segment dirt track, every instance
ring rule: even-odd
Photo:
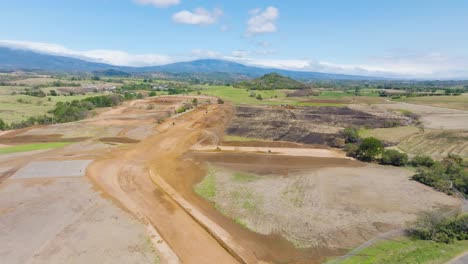
[[[198,138],[200,131],[190,128],[197,125],[197,121],[205,117],[204,109],[198,109],[189,114],[162,125],[158,134],[147,139],[131,147],[114,152],[108,156],[98,160],[89,167],[88,174],[95,182],[109,194],[136,215],[148,219],[158,230],[162,235],[164,239],[175,251],[183,263],[237,263],[236,259],[230,254],[197,222],[165,193],[154,185],[150,178],[148,169],[153,166],[160,171],[161,175],[167,175],[157,166],[164,163],[164,171],[170,171],[174,169],[173,165],[177,158],[189,148]],[[218,111],[221,106],[209,107],[209,111]],[[171,122],[175,122],[176,126],[172,126]]]

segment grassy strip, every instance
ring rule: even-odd
[[[215,170],[210,169],[206,177],[199,183],[195,186],[195,191],[197,194],[210,201],[213,201],[216,195],[216,193]]]
[[[7,154],[14,153],[31,151],[38,150],[50,149],[63,147],[67,145],[71,144],[71,142],[50,142],[46,143],[38,143],[22,145],[12,146],[10,147],[0,148],[0,154]]]
[[[235,136],[229,135],[225,135],[223,139],[225,141],[230,141],[243,142],[258,141],[262,141],[262,139],[251,138],[247,137]]]
[[[432,241],[414,240],[405,238],[400,240],[386,241],[381,242],[372,247],[367,248],[360,252],[359,256],[355,256],[340,263],[343,264],[375,264],[382,263],[389,264],[422,263],[440,264],[445,263],[451,259],[464,252],[468,249],[468,240],[458,241],[452,244],[438,243]]]

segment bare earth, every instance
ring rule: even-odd
[[[214,202],[224,213],[244,223],[250,229],[263,234],[279,233],[299,247],[306,248],[312,247],[351,248],[382,232],[403,227],[410,221],[413,221],[419,212],[444,207],[459,206],[459,201],[413,181],[409,181],[410,171],[404,169],[374,165],[366,165],[358,167],[339,167],[302,170],[290,173],[286,176],[274,174],[260,175],[244,181],[234,180],[232,169],[215,168],[217,190]]]
[[[318,263],[327,257],[344,254],[343,248],[350,248],[372,236],[401,226],[413,219],[417,212],[443,206],[457,206],[459,201],[419,184],[408,180],[409,172],[402,169],[367,165],[343,157],[341,153],[325,148],[259,146],[221,147],[229,151],[214,152],[203,150],[218,145],[234,113],[232,105],[203,105],[187,113],[168,118],[178,108],[193,97],[164,96],[142,100],[136,100],[98,114],[93,118],[79,122],[11,131],[0,136],[0,144],[20,144],[26,142],[41,142],[70,140],[76,142],[60,149],[0,155],[0,258],[8,263],[181,263]],[[209,163],[221,168],[217,182],[220,191],[215,197],[217,206],[197,195],[193,188],[208,173]],[[252,193],[252,203],[240,207],[232,202],[232,192],[239,189]],[[229,172],[238,170],[259,174],[254,181],[231,183]],[[191,148],[202,143],[208,145],[199,153],[191,153]],[[92,160],[83,177],[79,177],[85,165],[75,162]],[[29,166],[38,166],[44,172],[36,176]],[[49,174],[43,164],[53,164]],[[273,148],[272,154],[257,153]],[[251,230],[239,225],[239,219]],[[256,208],[251,213],[244,208]],[[199,97],[200,102],[211,98]],[[16,172],[23,177],[14,177]],[[222,214],[218,208],[226,209]],[[67,169],[67,162],[73,166]]]

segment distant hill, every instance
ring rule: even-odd
[[[235,87],[248,89],[255,90],[267,90],[288,89],[294,89],[296,90],[301,89],[305,89],[310,88],[306,84],[281,75],[276,73],[270,73],[258,78],[242,82],[235,84]]]
[[[118,70],[112,69],[106,69],[108,70],[104,70],[92,71],[93,75],[101,77],[130,77],[131,75],[130,73]]]
[[[274,72],[292,78],[304,80],[323,80],[327,79],[338,80],[359,80],[380,79],[375,77],[360,76],[313,72],[291,71],[286,70],[248,66],[242,64],[229,61],[221,60],[208,59],[174,63],[165,65],[148,67],[125,67],[87,61],[80,59],[39,53],[26,50],[13,49],[5,47],[0,47],[0,71],[19,70],[32,70],[50,72],[78,72],[91,73],[95,71],[105,73],[116,74],[133,73],[131,74],[165,73],[178,75],[186,74],[210,76],[225,75],[231,76],[232,80],[240,80],[248,78],[256,78],[269,73]]]
[[[20,50],[0,47],[0,70],[32,70],[58,72],[90,72],[98,70],[105,70],[119,67],[117,67],[105,64],[90,62],[78,59],[67,57],[43,54],[25,50]]]

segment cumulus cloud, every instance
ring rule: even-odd
[[[196,25],[207,25],[216,23],[221,16],[223,15],[223,11],[218,8],[214,8],[211,12],[203,8],[197,8],[193,11],[184,10],[174,14],[172,17],[172,20],[177,23]]]
[[[249,13],[251,17],[247,22],[248,27],[247,30],[247,36],[258,35],[256,34],[272,33],[277,31],[276,23],[279,16],[279,10],[275,7],[270,6],[263,10],[259,8],[251,10]]]
[[[105,63],[120,66],[149,66],[166,64],[174,61],[170,56],[157,54],[131,54],[123,51],[113,50],[96,50],[80,51],[69,49],[63,46],[56,44],[22,41],[0,40],[0,46],[12,48],[14,49],[29,50],[41,53],[62,56],[71,57],[85,60],[95,62]]]
[[[178,5],[180,2],[180,0],[134,0],[136,3],[144,5],[152,5],[156,7],[168,7],[174,5]]]

